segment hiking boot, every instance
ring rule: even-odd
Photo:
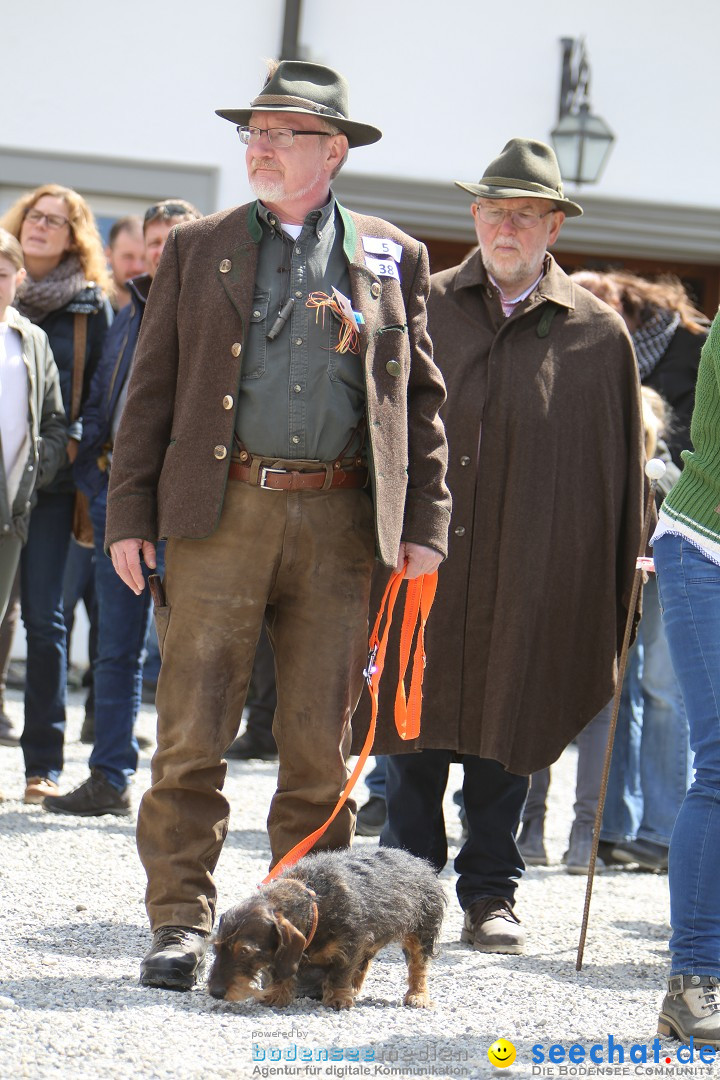
[[[90,777],[66,795],[54,795],[44,799],[44,809],[54,813],[62,813],[77,816],[101,816],[107,814],[118,816],[128,816],[131,812],[130,798],[127,788],[122,792],[113,786],[101,771],[96,768],[91,771]]]
[[[668,978],[668,991],[663,1002],[658,1020],[658,1035],[675,1038],[687,1044],[693,1039],[695,1047],[710,1046],[720,1050],[720,979],[714,976],[676,975]]]
[[[181,990],[189,990],[194,986],[201,971],[208,944],[208,936],[191,928],[172,926],[164,926],[154,932],[152,945],[142,961],[141,967],[140,984],[145,986]]]
[[[278,761],[278,753],[275,741],[270,733],[269,738],[264,739],[248,728],[244,733],[233,742],[225,753],[225,757],[229,759],[274,761]]]
[[[387,808],[385,799],[379,796],[371,796],[365,804],[357,811],[356,820],[356,835],[371,837],[379,836],[385,824],[387,816]]]
[[[524,932],[519,928],[519,920],[515,915],[510,901],[502,897],[483,897],[473,902],[465,912],[461,941],[472,944],[475,951],[510,954],[520,954],[524,952],[525,938]]]
[[[20,737],[11,720],[5,713],[0,713],[0,745],[11,747],[18,747],[20,744]]]
[[[32,776],[27,778],[25,791],[23,800],[25,804],[41,804],[47,796],[57,795],[59,791],[59,787],[56,783],[45,777]]]
[[[570,835],[568,850],[563,854],[562,861],[566,867],[568,873],[574,875],[588,875],[592,847],[593,833],[593,826],[589,824],[579,824],[575,822],[572,827]],[[596,858],[596,871],[603,869],[604,865],[601,859]]]
[[[523,821],[517,844],[518,848],[526,864],[547,866],[549,862],[544,843],[544,819],[540,816]]]
[[[659,873],[668,871],[668,858],[669,850],[666,846],[642,839],[636,839],[631,841],[623,842],[613,846],[612,855],[617,861],[626,865],[635,864],[642,869]]]

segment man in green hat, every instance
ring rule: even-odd
[[[374,751],[389,754],[386,787],[388,818],[380,842],[427,857],[440,871],[448,858],[442,803],[450,761],[460,760],[464,767],[463,796],[469,832],[455,861],[458,897],[465,916],[461,939],[480,951],[518,953],[524,948],[524,934],[513,909],[516,887],[524,867],[515,839],[531,773],[549,764],[613,696],[617,651],[621,646],[641,529],[643,444],[637,367],[625,325],[615,312],[570,280],[548,252],[566,219],[583,213],[563,192],[557,160],[551,147],[528,139],[512,139],[478,182],[457,185],[475,196],[471,207],[479,249],[461,265],[432,276],[428,312],[436,359],[446,379],[448,398],[443,410],[449,446],[448,482],[454,499],[448,558],[440,569],[438,593],[428,628],[422,732],[415,744],[400,743],[386,725],[378,734]],[[385,669],[384,686],[393,686],[393,674]]]
[[[450,502],[445,480],[446,441],[438,413],[445,394],[425,325],[429,274],[426,248],[385,221],[352,213],[337,203],[329,185],[351,149],[377,141],[380,130],[350,118],[346,80],[329,68],[298,61],[282,61],[249,107],[218,111],[236,126],[257,201],[180,227],[170,234],[149,298],[110,476],[107,540],[117,572],[134,592],[144,588],[139,556],[154,567],[156,539],[167,536],[165,603],[156,613],[163,663],[157,691],[158,747],[138,819],[138,848],[148,876],[147,907],[154,937],[140,974],[145,985],[188,989],[195,983],[213,923],[217,896],[212,876],[228,826],[229,806],[222,793],[226,767],[223,756],[237,732],[264,615],[275,654],[278,700],[273,729],[279,753],[278,786],[267,818],[273,864],[327,820],[346,782],[352,715],[361,690],[366,659],[370,581],[376,557],[387,566],[406,565],[409,578],[434,570],[446,553]],[[353,839],[355,803],[345,803],[317,847],[343,848]]]

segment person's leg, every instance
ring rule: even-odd
[[[511,774],[498,762],[465,754],[462,759],[464,770],[463,796],[468,825],[468,835],[453,864],[457,873],[457,895],[465,914],[461,940],[472,945],[477,951],[517,954],[524,950],[525,938],[513,909],[516,887],[524,868],[524,862],[515,839],[528,790],[529,777]]]
[[[492,896],[504,897],[513,904],[517,883],[524,869],[524,863],[515,839],[528,790],[529,778],[510,773],[497,762],[467,754],[461,758],[464,768],[463,796],[468,822],[469,835],[455,859],[455,869],[458,875],[457,895],[464,910],[476,899]]]
[[[551,778],[550,768],[546,768],[535,773],[530,777],[530,786],[522,817],[522,825],[518,840],[518,847],[527,865],[548,865],[548,858],[544,843],[544,827],[548,794]]]
[[[690,729],[690,740],[695,756],[695,778],[678,813],[671,839],[669,879],[673,933],[670,944],[673,972],[720,976],[720,896],[716,853],[720,848],[720,716],[717,709],[720,698],[720,569],[687,541],[666,535],[654,546],[664,623],[673,664],[682,692]]]
[[[252,760],[277,760],[277,748],[272,731],[273,721],[277,703],[275,660],[273,649],[263,620],[262,628],[255,655],[250,685],[246,705],[247,719],[245,731],[233,742],[226,755],[229,759]]]
[[[643,818],[637,833],[638,839],[668,848],[677,814],[692,780],[693,760],[689,742],[689,729],[681,692],[673,667],[666,635],[663,629],[656,582],[652,576],[644,591],[643,608],[645,655],[643,672],[644,716],[641,749],[641,775],[643,795]]]
[[[275,653],[278,698],[273,730],[279,753],[278,785],[268,815],[268,828],[274,862],[328,819],[347,780],[347,761],[351,740],[351,719],[363,686],[363,671],[367,657],[369,595],[374,559],[373,505],[364,490],[288,493],[286,528],[282,556],[268,605],[267,627]],[[355,823],[355,802],[349,798],[318,842],[315,848],[342,848],[351,842]]]
[[[454,758],[453,752],[442,750],[424,750],[413,753],[385,756],[385,786],[387,809],[387,820],[380,836],[380,846],[401,848],[428,860],[439,873],[446,865],[448,852],[443,807],[443,798],[447,784],[450,763]]]
[[[17,574],[22,546],[21,540],[15,536],[0,539],[0,622],[3,620],[11,599]]]
[[[717,981],[720,976],[720,899],[717,852],[720,848],[720,609],[720,569],[684,538],[666,534],[653,546],[663,620],[673,665],[683,696],[695,760],[695,778],[680,808],[671,837],[669,860],[669,881],[672,934],[670,941],[671,975],[657,1025],[660,1034],[674,1033],[686,1041],[690,1037],[720,1040],[720,998]]]
[[[137,833],[138,850],[147,874],[146,906],[153,931],[166,926],[185,927],[207,934],[212,929],[217,893],[212,875],[228,829],[229,805],[222,792],[227,766],[222,759],[239,726],[264,611],[282,548],[284,525],[280,493],[262,491],[238,482],[229,482],[219,528],[204,540],[168,540],[165,556],[166,627],[158,630],[162,657],[156,702],[158,715],[157,748],[152,761],[152,785],[139,806]]]
[[[93,526],[96,553],[94,594],[98,603],[98,654],[95,666],[95,743],[90,758],[91,777],[67,795],[48,798],[44,807],[53,812],[90,816],[103,813],[127,813],[130,799],[119,799],[116,794],[124,792],[137,767],[138,749],[133,733],[140,702],[143,651],[151,614],[151,599],[147,588],[138,596],[127,587],[115,572],[112,561],[104,555],[107,491],[103,491],[90,501],[89,510]]]
[[[18,564],[11,588],[10,594],[4,616],[0,622],[0,745],[16,747],[20,745],[20,733],[5,711],[5,693],[12,646],[17,626],[20,609],[20,575],[18,558]]]
[[[385,799],[386,755],[376,755],[374,759],[375,764],[373,768],[365,777],[364,781],[370,795]]]
[[[356,834],[364,836],[379,836],[385,824],[387,813],[385,794],[386,758],[383,754],[374,757],[375,764],[371,771],[365,776],[364,781],[369,794],[368,800],[358,809],[356,817]]]
[[[593,828],[600,790],[610,722],[612,715],[613,701],[611,700],[581,731],[576,739],[578,753],[576,787],[576,800],[574,806],[574,819],[575,823]]]
[[[63,607],[63,579],[72,526],[74,495],[41,492],[31,516],[28,539],[21,556],[21,610],[27,638],[27,663],[25,697],[25,723],[21,743],[24,755],[26,776],[46,778],[56,783],[63,766],[67,662],[65,625]]]
[[[616,727],[600,837],[600,841],[607,855],[615,844],[634,839],[640,824],[642,813],[642,792],[640,778],[640,749],[643,721],[643,704],[641,678],[644,659],[643,639],[645,616],[643,615],[635,642],[629,650]]]
[[[598,803],[613,704],[612,699],[582,730],[576,739],[578,752],[576,786],[576,799],[574,807],[574,819],[571,829],[568,848],[562,859],[570,874],[587,874],[591,857],[594,822]],[[598,859],[598,868],[603,864]]]

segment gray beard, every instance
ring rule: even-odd
[[[297,190],[290,192],[286,189],[284,180],[279,175],[277,180],[266,178],[250,177],[250,185],[256,197],[262,201],[280,204],[284,202],[293,202],[304,197],[314,189],[322,174],[322,169],[318,168],[316,174],[308,184]]]

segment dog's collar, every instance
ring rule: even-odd
[[[314,897],[315,894],[308,890],[311,895],[312,909],[312,921],[309,933],[306,938],[304,949],[305,950],[309,947],[317,930],[319,914],[318,907]]]

